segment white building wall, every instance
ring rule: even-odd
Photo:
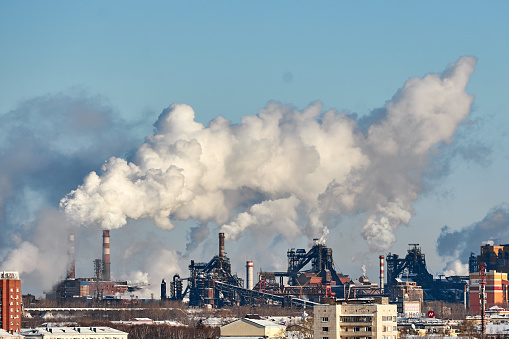
[[[386,304],[344,304],[326,305],[314,306],[314,339],[359,338],[397,339],[397,306]]]

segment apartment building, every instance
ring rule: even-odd
[[[397,339],[397,306],[388,304],[388,298],[363,298],[346,300],[342,299],[332,300],[330,304],[319,305],[314,307],[314,339],[335,339],[339,338],[360,339]]]
[[[18,272],[0,272],[0,328],[10,332],[18,332],[20,331],[22,304],[21,283]]]

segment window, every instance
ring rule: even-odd
[[[366,331],[368,332],[372,332],[372,327],[366,327]]]
[[[328,322],[328,317],[322,317],[322,322]]]
[[[329,339],[329,337],[322,337],[322,339]]]
[[[13,288],[12,289],[11,287],[10,292],[13,292]]]
[[[354,327],[353,330],[355,332],[360,332],[360,327]]]
[[[324,332],[328,332],[329,330],[329,328],[327,327],[322,327],[322,331]]]

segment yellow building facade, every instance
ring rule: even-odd
[[[485,284],[486,300],[486,309],[487,309],[493,306],[505,306],[508,301],[508,288],[509,282],[507,273],[498,272],[494,270],[491,270],[485,273],[486,285]],[[470,273],[470,285],[469,306],[471,311],[479,313],[481,309],[479,294],[481,274],[477,272],[475,273]]]

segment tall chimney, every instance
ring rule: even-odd
[[[68,254],[69,256],[68,261],[69,259],[69,264],[67,274],[67,279],[75,279],[75,249],[74,238],[74,234],[70,234],[69,237],[69,249]]]
[[[381,291],[383,294],[384,290],[384,256],[382,255],[379,256],[380,262],[380,285]]]
[[[224,233],[219,233],[219,256],[221,257],[225,257],[225,249],[224,240],[225,238]]]
[[[253,285],[253,271],[254,273],[253,265],[253,261],[247,261],[246,264],[246,288],[250,290],[252,290],[254,286]]]
[[[111,277],[110,276],[110,237],[109,230],[103,230],[103,256],[102,254],[103,268],[102,277],[104,281],[110,281]]]

